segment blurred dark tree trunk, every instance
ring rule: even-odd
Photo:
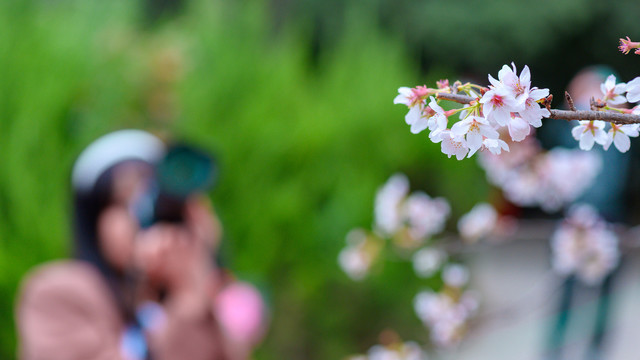
[[[159,20],[177,15],[185,6],[188,0],[144,0],[145,14],[146,18],[145,20],[149,23],[153,23]]]

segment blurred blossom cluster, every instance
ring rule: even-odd
[[[618,247],[618,237],[610,228],[609,224],[605,222],[591,206],[582,204],[570,208],[566,219],[558,228],[552,236],[551,243],[553,269],[558,273],[565,276],[574,274],[584,283],[592,285],[598,284],[617,267],[620,259],[620,253]]]
[[[461,237],[468,242],[475,242],[479,239],[484,237],[492,232],[496,227],[498,219],[498,215],[495,209],[488,203],[481,203],[474,206],[471,211],[460,218],[458,222],[458,230]]]
[[[392,237],[399,243],[411,247],[422,244],[428,238],[442,231],[450,213],[449,203],[443,198],[432,198],[424,192],[416,191],[409,195],[409,182],[404,174],[395,174],[378,191],[375,202],[375,222],[374,227],[381,236]]]
[[[428,356],[417,343],[409,341],[410,342],[398,342],[388,345],[375,345],[369,349],[366,355],[358,355],[348,358],[348,360],[427,360]]]
[[[520,206],[538,206],[544,210],[550,212],[556,211],[577,199],[592,183],[601,170],[602,164],[601,156],[597,153],[561,148],[555,148],[549,151],[543,151],[537,141],[532,137],[513,145],[510,153],[497,156],[490,153],[482,153],[479,159],[479,163],[485,170],[488,180],[493,184],[501,188],[506,198],[513,203]]]
[[[432,277],[448,259],[448,254],[442,249],[434,247],[424,247],[414,253],[412,260],[414,270],[418,277],[425,278]]]
[[[368,273],[370,268],[380,252],[382,245],[381,241],[375,237],[369,235],[364,229],[354,229],[347,234],[346,238],[347,246],[339,253],[338,260],[339,264],[345,273],[353,280],[362,280]]]
[[[442,234],[451,211],[449,204],[444,198],[433,198],[423,192],[418,191],[411,193],[407,176],[395,173],[378,191],[375,199],[373,231],[356,228],[346,235],[347,246],[338,254],[338,264],[351,279],[360,281],[366,278],[375,264],[382,262],[387,250],[398,250],[400,255],[411,261],[417,278],[432,279],[429,283],[437,288],[424,290],[418,294],[414,302],[415,310],[431,337],[431,344],[439,349],[454,346],[462,340],[468,326],[468,321],[474,314],[478,306],[477,298],[466,290],[470,275],[466,267],[454,261],[456,254],[450,252],[442,239],[437,240],[433,237]],[[474,242],[495,232],[498,221],[498,212],[488,203],[480,203],[458,221],[459,237],[468,242]],[[397,343],[391,347],[376,345],[366,354],[352,359],[422,359],[424,355],[417,346]]]
[[[464,266],[457,264],[451,264],[444,268],[442,275],[445,284],[443,289],[437,293],[430,290],[425,290],[417,294],[414,300],[414,308],[417,315],[429,331],[431,340],[436,346],[445,348],[457,345],[462,339],[467,331],[469,319],[474,315],[478,307],[477,297],[470,291],[463,290],[468,280],[468,271]]]

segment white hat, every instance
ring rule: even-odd
[[[159,162],[166,152],[166,148],[163,142],[155,136],[147,132],[139,130],[121,130],[110,133],[99,138],[89,145],[80,155],[75,163],[72,173],[72,184],[75,189],[81,191],[90,191],[101,174],[114,165],[125,160],[141,160],[152,164]]]

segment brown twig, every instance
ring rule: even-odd
[[[566,110],[550,109],[550,114],[549,119],[557,119],[570,121],[573,120],[598,120],[620,124],[640,124],[640,115],[617,113],[619,112],[612,112],[588,110]],[[436,98],[464,104],[468,104],[472,101],[476,101],[479,100],[469,96],[457,94],[438,93]],[[593,101],[594,108],[598,108],[603,107],[598,102]]]
[[[640,123],[640,115],[624,114],[616,112],[595,111],[589,110],[580,110],[576,111],[551,109],[551,115],[547,118],[554,119],[558,119],[570,121],[573,120],[600,120],[602,121],[620,124],[636,124]]]
[[[572,98],[568,92],[566,90],[565,93],[565,98],[568,104],[570,110],[574,111],[578,111],[577,110],[575,106]],[[549,110],[551,110],[550,108]]]
[[[437,99],[449,100],[450,101],[456,102],[462,104],[468,104],[472,101],[478,99],[475,99],[469,96],[465,95],[455,94],[443,93],[439,93],[437,94],[436,95]]]

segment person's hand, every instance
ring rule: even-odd
[[[222,229],[220,223],[213,210],[211,203],[206,197],[200,196],[195,196],[186,201],[184,212],[184,221],[185,225],[195,239],[204,246],[208,246],[213,251],[217,250],[222,233]]]
[[[212,252],[217,246],[219,242],[220,226],[211,209],[210,205],[198,197],[189,200],[185,206],[184,222],[180,224],[159,223],[139,232],[137,239],[136,262],[139,268],[154,287],[165,287],[170,298],[191,303],[204,301],[203,299],[210,299],[216,287],[213,277],[214,265],[212,259]]]

